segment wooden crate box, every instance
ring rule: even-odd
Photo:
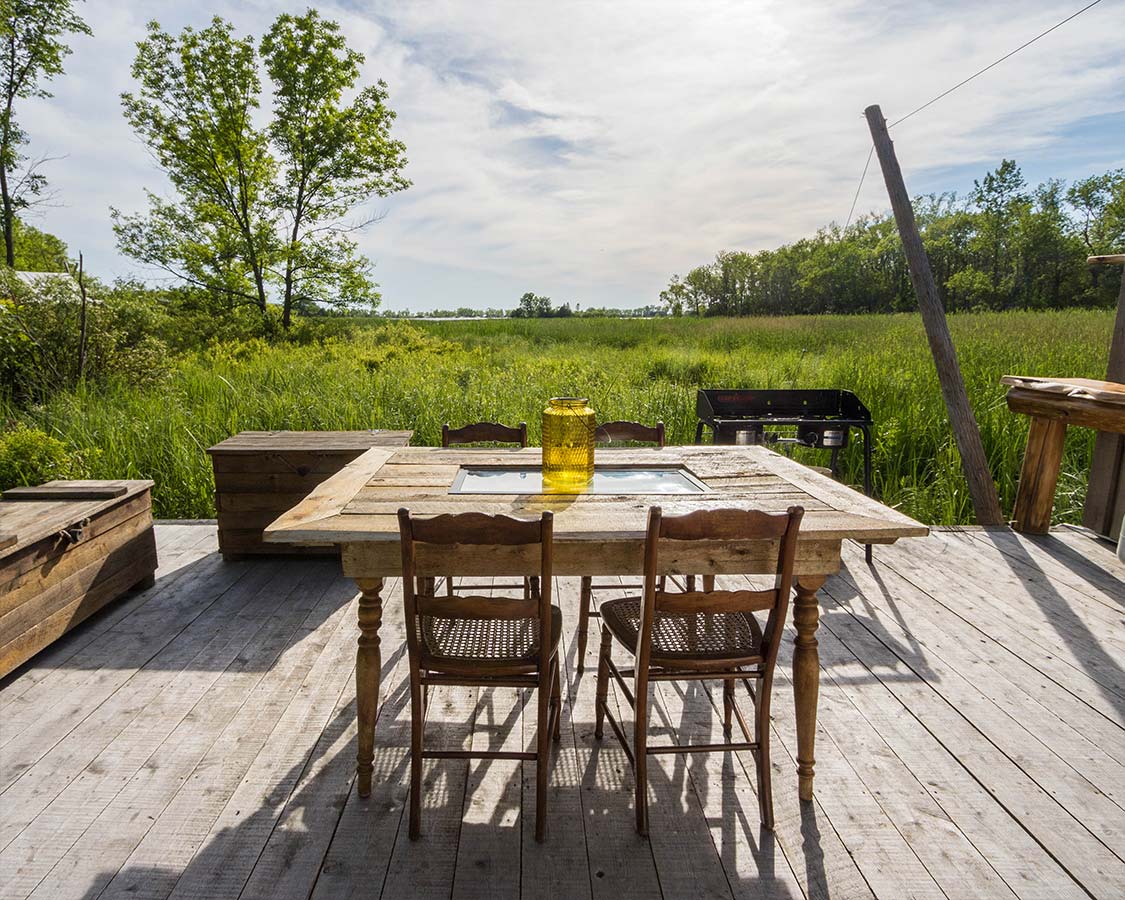
[[[331,555],[337,552],[335,546],[282,546],[262,543],[262,532],[265,527],[299,502],[318,485],[371,447],[398,447],[408,445],[412,431],[371,430],[367,431],[245,431],[209,448],[214,470],[219,547],[225,560],[233,560],[252,555],[302,554],[307,555]]]
[[[157,560],[151,505],[152,481],[53,481],[39,487],[7,490],[0,501],[0,677],[8,673],[102,607],[132,589],[152,586]]]

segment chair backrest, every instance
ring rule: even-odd
[[[478,513],[444,514],[426,518],[414,518],[406,508],[398,510],[402,558],[403,586],[407,626],[407,640],[412,663],[424,657],[415,625],[417,615],[465,619],[539,619],[540,653],[548,652],[550,647],[553,538],[553,514],[547,511],[537,520],[525,520],[507,516]],[[415,547],[419,544],[440,546],[469,545],[484,548],[514,547],[540,545],[538,572],[541,579],[539,597],[510,598],[432,594],[420,592]],[[447,566],[442,566],[442,574],[446,574]]]
[[[521,447],[528,447],[527,423],[522,422],[516,427],[490,422],[477,422],[458,428],[451,428],[448,423],[442,425],[442,447],[447,448],[453,446],[480,443],[496,443],[517,444]]]
[[[638,443],[650,443],[662,448],[665,446],[665,428],[663,422],[657,422],[655,426],[649,426],[641,423],[630,421],[613,421],[600,424],[595,429],[595,443],[627,442]]]
[[[653,621],[657,612],[680,613],[758,612],[769,611],[766,626],[762,631],[763,659],[771,671],[776,659],[792,586],[797,539],[804,508],[793,506],[783,513],[769,513],[755,510],[733,509],[702,510],[679,516],[664,516],[660,507],[650,507],[645,552],[644,599],[637,651],[638,667],[647,667],[651,646],[651,634]],[[766,590],[725,590],[670,592],[659,589],[658,575],[660,546],[665,542],[686,542],[699,540],[777,543],[774,587]]]

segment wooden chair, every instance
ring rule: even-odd
[[[516,444],[525,449],[528,445],[527,426],[525,421],[514,427],[492,422],[477,422],[453,429],[446,422],[442,427],[442,447],[447,448],[453,446],[485,443],[508,444]]]
[[[712,510],[665,518],[658,507],[650,509],[645,551],[643,597],[610,600],[601,605],[603,623],[597,682],[595,736],[601,739],[606,716],[634,767],[636,786],[636,831],[648,834],[647,793],[647,757],[651,754],[751,750],[756,762],[761,824],[771,831],[774,825],[769,755],[769,716],[772,679],[791,591],[797,536],[804,510],[798,506],[779,514],[741,510]],[[657,587],[660,546],[699,539],[776,542],[778,549],[774,588],[766,590],[715,590],[712,575],[703,591],[667,592]],[[725,744],[648,746],[649,682],[671,680],[723,680]],[[634,735],[631,749],[622,728],[607,707],[608,680],[611,673],[634,710]],[[742,681],[754,702],[754,733],[752,737],[734,698],[736,681]],[[635,669],[620,671],[610,658],[614,638],[635,658]],[[737,719],[744,741],[731,743],[732,716]],[[764,628],[756,621],[755,612],[769,612]],[[625,684],[625,677],[634,678],[634,692]]]
[[[483,444],[516,444],[525,449],[528,445],[527,425],[525,421],[514,427],[494,422],[476,422],[457,428],[451,428],[447,422],[442,427],[442,448]],[[524,579],[525,596],[537,596],[539,588],[538,578]],[[462,584],[460,590],[483,590],[495,587],[502,588],[506,585]],[[447,595],[451,596],[453,592],[453,579],[447,576],[445,582]]]
[[[496,758],[537,760],[536,841],[544,840],[549,736],[559,739],[561,702],[558,648],[561,629],[561,610],[551,604],[552,540],[553,514],[545,511],[540,519],[530,521],[478,513],[446,514],[424,519],[412,518],[407,508],[399,511],[411,700],[411,767],[409,837],[415,841],[420,833],[422,766],[425,758]],[[537,745],[536,752],[440,750],[424,750],[424,722],[430,684],[516,687],[537,689]],[[419,576],[416,562],[418,545],[447,546],[456,544],[489,547],[539,545],[539,569],[543,587],[538,597],[437,596],[424,588],[434,580]]]
[[[595,431],[595,442],[602,445],[623,442],[652,444],[660,448],[665,447],[665,428],[663,422],[657,422],[654,427],[631,421],[613,421],[598,425]],[[580,583],[580,605],[578,631],[577,662],[578,671],[583,671],[588,638],[589,620],[591,616],[597,617],[601,614],[593,607],[594,592],[601,590],[621,590],[640,589],[641,585],[595,584],[590,576],[583,576]],[[660,588],[664,587],[662,578]]]
[[[600,444],[619,443],[640,443],[651,444],[663,448],[665,444],[665,428],[663,422],[657,422],[655,426],[648,426],[641,423],[629,421],[613,421],[600,424],[595,429],[595,441]]]

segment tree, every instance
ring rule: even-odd
[[[988,270],[994,303],[1001,307],[1010,306],[1013,290],[1011,262],[1013,227],[1022,207],[1030,201],[1024,191],[1026,183],[1019,168],[1013,160],[1004,159],[994,172],[987,173],[982,181],[976,181],[969,197],[978,208],[981,216],[975,240],[977,248],[988,255]]]
[[[283,323],[287,328],[294,300],[330,302],[333,298],[348,304],[377,300],[378,294],[368,276],[369,263],[356,255],[356,245],[347,235],[371,221],[349,225],[343,221],[353,208],[373,196],[385,197],[410,185],[400,172],[406,163],[404,143],[390,138],[390,126],[396,115],[387,105],[388,93],[385,81],[361,90],[349,104],[342,104],[342,94],[353,89],[359,77],[363,55],[347,48],[337,23],[323,20],[312,8],[304,16],[281,15],[261,43],[261,53],[274,88],[274,118],[269,131],[280,160],[280,182],[275,186],[274,205],[286,224],[283,287]]]
[[[24,222],[17,215],[13,223],[13,231],[15,250],[14,269],[26,272],[66,272],[68,267],[67,245],[56,236],[38,229]]]
[[[1119,169],[1104,174],[1081,179],[1072,184],[1066,192],[1065,198],[1068,204],[1075,209],[1079,216],[1078,230],[1089,256],[1112,253],[1119,249],[1119,242],[1125,239],[1125,216],[1119,215],[1117,223],[1113,221],[1112,213],[1116,194],[1121,213],[1125,213],[1125,170]]]
[[[74,10],[72,0],[0,0],[0,89],[3,93],[0,115],[0,214],[4,238],[6,265],[15,266],[15,217],[19,210],[28,208],[46,187],[46,179],[38,170],[38,161],[29,162],[19,149],[28,142],[28,136],[18,125],[15,115],[16,100],[52,96],[42,84],[63,72],[62,61],[72,50],[61,38],[70,34],[91,34],[89,27]]]
[[[112,209],[120,250],[145,263],[154,265],[233,304],[252,302],[265,314],[267,304],[266,271],[279,255],[274,213],[267,195],[276,170],[265,131],[254,126],[253,118],[261,88],[252,38],[237,39],[230,25],[217,17],[200,33],[186,27],[177,40],[151,21],[146,39],[140,42],[131,73],[140,83],[139,93],[121,95],[126,118],[153,152],[179,194],[178,202],[168,202],[148,191],[148,216],[126,216]]]
[[[687,300],[687,287],[678,274],[673,274],[669,286],[662,291],[659,296],[661,304],[667,308],[674,317],[682,316],[684,306]]]
[[[122,95],[126,118],[154,153],[175,187],[177,198],[169,201],[150,193],[147,214],[129,216],[113,210],[119,247],[130,256],[159,267],[201,290],[226,307],[252,303],[265,315],[275,288],[279,289],[283,326],[288,328],[294,310],[379,301],[366,261],[349,235],[372,220],[349,224],[343,220],[359,203],[406,188],[404,146],[388,136],[394,113],[388,108],[386,84],[364,88],[345,106],[341,96],[355,87],[363,57],[347,48],[337,26],[311,10],[303,16],[280,15],[260,46],[273,100],[272,117],[265,125],[257,125],[262,87],[258,51],[252,37],[236,38],[232,26],[219,18],[199,33],[186,27],[177,39],[152,22],[132,68],[140,90]]]
[[[552,304],[549,297],[536,295],[532,292],[527,292],[519,299],[517,308],[511,312],[511,316],[517,318],[537,318],[548,317],[552,315]]]

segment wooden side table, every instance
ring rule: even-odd
[[[1006,399],[1010,410],[1032,417],[1019,483],[1013,516],[1013,528],[1021,533],[1044,534],[1049,528],[1067,428],[1072,425],[1094,428],[1101,432],[1125,434],[1125,385],[1111,382],[1082,379],[1057,379],[1011,376],[1004,376],[1001,382],[1010,386]],[[1118,522],[1125,513],[1125,473],[1118,471],[1113,502]],[[1121,460],[1118,469],[1125,468],[1125,460]]]
[[[262,543],[263,528],[300,501],[315,487],[372,447],[404,447],[410,442],[413,431],[370,430],[366,431],[244,431],[208,449],[214,470],[220,551],[228,562],[251,555],[275,555],[279,553],[313,555],[335,555],[334,545],[277,547]]]

